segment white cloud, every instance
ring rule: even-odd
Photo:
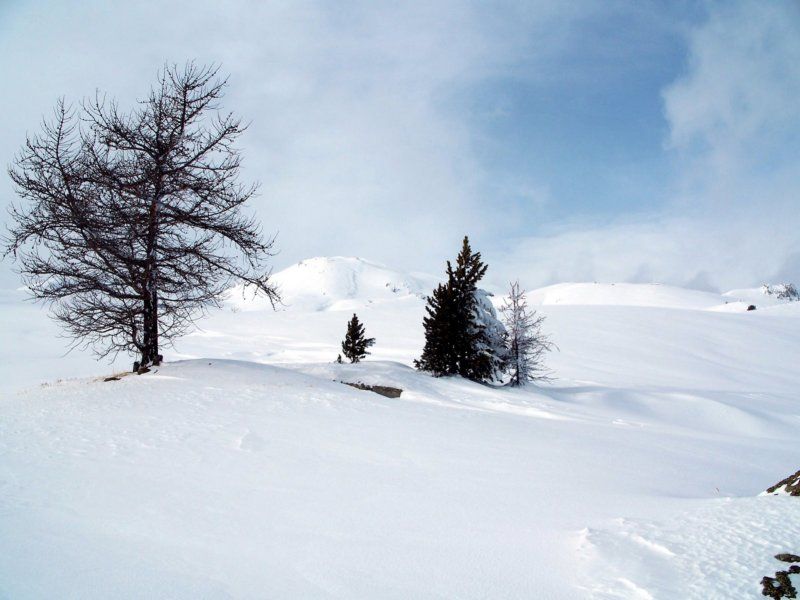
[[[779,173],[787,167],[796,168],[799,154],[791,151],[800,129],[800,5],[788,2],[766,3],[747,1],[735,5],[718,5],[706,24],[692,34],[689,40],[689,72],[664,91],[665,111],[670,124],[670,144],[696,164],[690,184],[705,186],[710,194],[729,195],[749,179]]]
[[[490,281],[495,286],[504,287],[506,282],[518,278],[530,288],[566,281],[614,281],[655,282],[722,290],[798,276],[797,229],[793,226],[776,226],[766,220],[750,221],[723,215],[717,221],[666,214],[647,219],[621,220],[602,226],[574,226],[548,236],[533,237],[517,241],[511,251],[488,255]]]
[[[0,153],[7,160],[59,94],[77,99],[99,87],[126,101],[144,93],[160,63],[191,58],[219,62],[232,78],[226,105],[253,122],[243,140],[246,176],[263,181],[261,197],[254,203],[267,231],[278,231],[279,264],[317,254],[358,254],[407,268],[426,268],[449,255],[465,231],[477,236],[501,229],[502,212],[488,210],[479,188],[487,175],[474,155],[472,136],[450,101],[490,74],[497,76],[523,59],[531,64],[548,58],[582,8],[550,0],[490,7],[459,0],[408,3],[330,2],[135,2],[113,7],[97,0],[67,9],[63,3],[22,6],[13,17],[18,27],[0,40],[0,57],[15,83],[7,99],[12,104],[0,120]]]
[[[799,139],[800,115],[800,16],[791,3],[710,5],[709,19],[687,35],[689,58],[686,73],[664,91],[665,113],[669,127],[668,151],[680,165],[679,193],[670,207],[657,215],[615,220],[601,227],[568,222],[549,235],[503,241],[503,232],[535,208],[542,217],[560,200],[545,184],[520,176],[494,182],[475,150],[478,140],[453,99],[464,98],[475,85],[496,77],[544,78],[551,81],[576,75],[560,63],[582,22],[624,13],[626,4],[612,4],[607,15],[597,15],[598,6],[549,0],[487,4],[453,0],[414,3],[202,1],[109,3],[89,0],[82,3],[19,3],[6,11],[0,35],[0,62],[6,84],[0,122],[0,162],[6,163],[60,94],[76,100],[99,87],[124,100],[141,95],[162,62],[190,59],[221,62],[232,79],[226,106],[253,122],[243,141],[246,176],[263,181],[262,195],[255,204],[267,231],[279,231],[280,265],[315,254],[357,254],[404,268],[436,271],[457,248],[460,236],[467,231],[486,254],[497,277],[520,276],[529,287],[559,279],[650,279],[678,283],[703,280],[722,287],[757,283],[775,272],[800,279],[797,242],[799,171],[797,152],[786,150]],[[626,45],[619,39],[643,33],[619,31],[598,54]],[[500,206],[486,191],[496,191],[513,206]],[[7,178],[2,178],[0,196],[11,199]],[[626,52],[616,49],[612,63],[621,64]],[[602,73],[585,73],[586,85]]]
[[[530,287],[565,280],[637,281],[644,280],[725,288],[756,284],[775,278],[800,280],[800,97],[800,7],[790,2],[766,3],[747,1],[709,5],[708,20],[687,34],[688,63],[686,72],[664,90],[665,115],[669,125],[669,137],[665,142],[678,167],[677,193],[667,208],[658,214],[616,220],[606,225],[569,225],[552,235],[525,239],[506,252],[496,252],[497,277],[522,277]]]
[[[683,147],[698,139],[712,146],[742,145],[764,137],[765,133],[776,132],[778,126],[789,124],[797,117],[797,101],[800,87],[800,6],[789,2],[764,3],[749,1],[736,5],[722,5],[716,8],[705,25],[692,33],[689,39],[689,72],[665,91],[665,108],[671,127],[671,142],[678,147]]]

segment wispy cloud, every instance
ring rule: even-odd
[[[670,203],[632,216],[611,208],[561,221],[559,187],[522,167],[494,165],[498,140],[475,122],[475,100],[507,128],[526,127],[526,101],[510,102],[495,86],[523,94],[533,86],[540,95],[564,80],[587,91],[579,109],[591,117],[592,89],[618,86],[625,68],[645,77],[661,50],[661,33],[677,25],[659,3],[567,3],[556,1],[482,3],[452,0],[410,3],[201,1],[109,3],[89,0],[79,5],[56,2],[18,2],[5,11],[0,36],[0,63],[4,77],[4,109],[0,114],[0,162],[6,163],[60,94],[75,100],[99,88],[126,101],[142,94],[162,62],[194,58],[221,63],[232,79],[226,106],[253,122],[243,140],[246,176],[264,183],[255,207],[267,231],[279,232],[280,265],[316,254],[356,254],[408,269],[436,271],[455,250],[460,236],[468,231],[491,260],[495,278],[520,277],[528,287],[558,280],[653,280],[721,286],[744,285],[779,275],[800,278],[796,259],[798,156],[790,151],[799,138],[800,18],[793,3],[743,3],[710,4],[706,19],[686,33],[687,65],[677,81],[664,81],[664,120],[645,126],[664,130],[663,162],[674,161],[678,175]],[[650,166],[636,164],[607,175],[632,198]],[[595,108],[608,136],[614,127],[641,128],[612,105]],[[562,182],[586,177],[570,163],[569,139],[565,139],[559,164],[549,160]],[[572,105],[554,107],[553,123],[570,123]],[[0,197],[13,196],[6,179],[1,179]]]
[[[279,231],[280,262],[318,254],[358,254],[410,268],[427,268],[447,256],[466,230],[477,236],[502,230],[503,213],[492,208],[480,191],[489,174],[474,153],[475,138],[453,103],[479,81],[511,72],[519,63],[544,65],[561,46],[572,21],[582,14],[580,5],[548,1],[491,5],[460,1],[396,3],[354,2],[271,3],[239,1],[225,3],[202,1],[164,3],[131,3],[111,8],[104,2],[86,2],[76,11],[58,3],[19,5],[16,29],[3,38],[6,72],[14,79],[13,109],[0,117],[0,150],[7,162],[22,140],[22,126],[32,127],[60,93],[77,99],[98,87],[126,100],[142,94],[160,63],[194,58],[221,63],[232,79],[227,106],[252,119],[252,127],[244,138],[246,175],[263,181],[262,194],[255,204],[268,231]],[[545,196],[537,190],[536,202]]]
[[[565,280],[650,281],[728,288],[780,278],[800,279],[800,118],[800,7],[789,2],[767,4],[750,1],[710,5],[707,20],[687,33],[687,65],[684,73],[663,90],[665,117],[670,128],[664,147],[678,167],[673,198],[663,210],[634,218],[616,217],[601,225],[575,224],[551,235],[526,238],[505,254],[498,253],[498,277],[511,274],[512,269],[527,276],[531,286]]]

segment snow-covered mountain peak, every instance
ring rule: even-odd
[[[406,297],[424,298],[437,283],[436,278],[428,275],[407,273],[390,268],[382,264],[355,257],[333,256],[329,257],[315,257],[303,260],[273,275],[272,281],[279,288],[284,306],[288,308],[299,308],[305,310],[349,310],[378,302]],[[233,292],[230,302],[242,310],[256,310],[264,307],[265,300]]]

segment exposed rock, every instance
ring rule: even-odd
[[[794,474],[779,482],[766,490],[766,493],[771,494],[779,495],[800,496],[800,470]]]
[[[401,389],[387,386],[375,385],[369,385],[358,382],[339,382],[344,384],[361,390],[370,391],[389,398],[396,398],[400,397],[403,390]]]
[[[98,378],[97,377],[97,381],[109,382],[118,381],[128,376],[130,372],[125,371],[121,372],[117,372],[110,375],[106,377]]]
[[[792,301],[800,301],[800,294],[792,283],[782,283],[773,285],[765,284],[761,286],[762,294],[775,296],[778,299]]]
[[[754,305],[748,305],[747,309],[745,310],[749,311],[753,311],[757,309],[758,308]]]
[[[800,573],[800,566],[793,564],[786,570],[776,572],[774,577],[764,576],[761,581],[762,589],[762,595],[770,597],[776,600],[797,598],[797,591],[790,579],[789,575],[795,575]],[[789,554],[779,554],[774,557],[779,561],[793,563],[800,562],[800,556]]]

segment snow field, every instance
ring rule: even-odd
[[[170,362],[150,373],[109,382],[79,376],[113,371],[79,353],[60,360],[61,345],[38,309],[4,301],[4,351],[0,418],[0,598],[262,598],[428,598],[760,598],[759,579],[776,571],[776,552],[800,552],[800,506],[794,498],[757,495],[800,467],[797,349],[800,338],[800,303],[776,303],[753,312],[719,311],[726,297],[664,286],[569,284],[532,292],[530,304],[547,316],[545,328],[560,349],[549,358],[557,379],[552,385],[517,390],[492,388],[454,378],[433,379],[408,367],[421,350],[424,303],[413,289],[386,292],[385,275],[365,261],[315,259],[310,268],[326,271],[325,282],[312,277],[294,305],[276,313],[254,304],[232,302],[202,321],[199,329],[166,354]],[[357,365],[332,365],[353,309],[378,341],[369,360]],[[342,385],[339,380],[403,388],[397,400]],[[34,382],[63,374],[76,378],[39,387]]]

